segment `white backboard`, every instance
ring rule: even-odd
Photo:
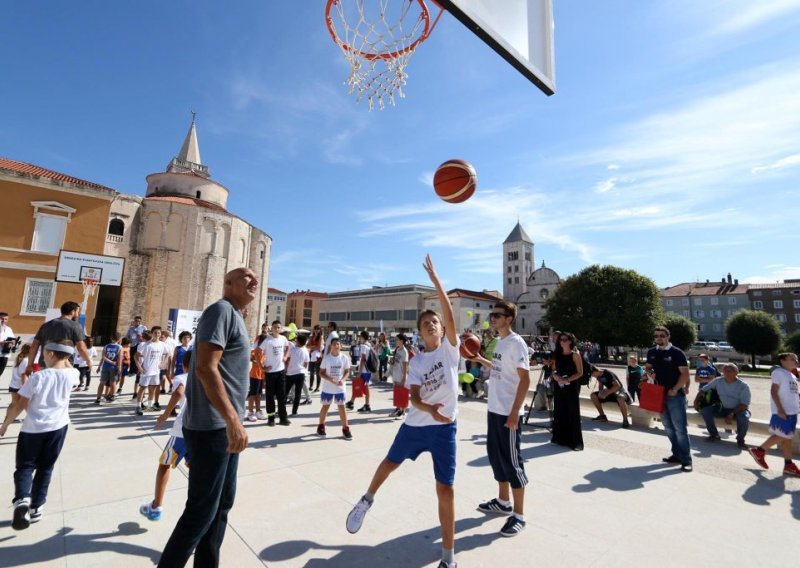
[[[548,96],[555,93],[554,25],[552,0],[434,0],[453,15]]]
[[[91,254],[65,250],[60,250],[55,280],[61,282],[81,283],[82,279],[87,278],[99,279],[99,285],[121,286],[124,270],[125,258]]]

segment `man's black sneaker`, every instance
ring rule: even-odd
[[[271,416],[271,417],[268,418],[268,421],[267,425],[270,426],[275,426],[275,418]]]
[[[624,420],[622,424],[622,428],[626,429],[630,428],[630,424],[628,420]]]
[[[345,404],[346,409],[349,410],[353,410],[354,406],[352,402],[349,402]]]
[[[94,403],[94,404],[99,406],[100,404],[101,406],[101,398],[97,398]]]
[[[526,525],[525,521],[520,520],[516,516],[512,515],[508,519],[502,529],[500,530],[500,534],[505,537],[511,537],[515,536],[524,530]]]
[[[358,409],[358,412],[371,412],[371,408],[370,405],[365,404],[365,405]]]
[[[23,530],[28,528],[31,522],[30,515],[30,498],[21,498],[14,503],[14,508],[12,524],[12,528],[15,530]]]
[[[353,436],[352,435],[349,427],[344,427],[343,430],[343,435],[345,439],[350,440],[351,440]]]
[[[325,425],[319,424],[316,432],[318,436],[326,436],[326,432]]]
[[[287,426],[291,425],[291,421],[290,421],[287,419],[283,420],[281,420],[279,421],[279,425],[283,426]]]
[[[157,410],[160,410],[161,408],[159,402],[155,402],[153,405],[153,408]]]
[[[679,458],[673,455],[661,459],[663,460],[662,461],[662,462],[672,464],[680,464],[681,462]]]
[[[592,421],[597,421],[608,422],[608,419],[606,415],[605,414],[601,414],[592,419]]]

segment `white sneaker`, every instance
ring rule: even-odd
[[[365,516],[372,504],[363,497],[356,504],[348,515],[346,522],[346,528],[351,534],[355,534],[361,528]]]
[[[250,422],[254,422],[257,421],[256,415],[253,413],[249,413],[247,416],[247,420]]]
[[[258,411],[255,415],[255,417],[259,420],[267,420],[268,418],[268,416],[262,411]]]

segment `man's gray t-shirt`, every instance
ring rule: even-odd
[[[709,383],[703,386],[701,390],[706,391],[712,389],[716,389],[717,393],[724,408],[729,409],[734,409],[740,404],[745,404],[749,406],[751,402],[751,392],[749,386],[743,381],[739,379],[730,384],[722,377],[718,377]]]
[[[60,317],[49,321],[42,325],[37,332],[34,339],[38,341],[42,349],[39,363],[42,368],[46,367],[43,354],[46,344],[52,342],[58,342],[62,340],[69,340],[76,344],[85,340],[85,334],[83,328],[79,323],[68,318]]]
[[[228,300],[223,299],[205,308],[198,322],[195,337],[195,351],[204,341],[221,347],[223,351],[218,367],[229,399],[239,416],[244,419],[245,402],[249,387],[250,353],[250,340],[241,314]],[[209,402],[202,384],[196,375],[196,360],[193,356],[186,384],[186,406],[183,417],[183,428],[204,431],[226,428],[226,424],[219,412]]]

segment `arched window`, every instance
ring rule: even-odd
[[[124,236],[125,223],[120,219],[115,218],[110,220],[108,228],[108,235]]]

